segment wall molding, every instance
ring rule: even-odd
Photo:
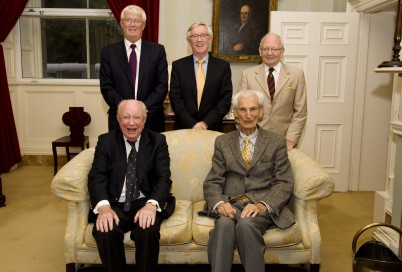
[[[374,13],[384,11],[395,11],[398,3],[398,0],[348,0],[349,4],[353,7],[354,10],[358,12],[369,13]]]

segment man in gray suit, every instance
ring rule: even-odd
[[[264,256],[265,246],[263,235],[268,228],[277,227],[282,229],[290,227],[295,222],[293,214],[287,205],[293,190],[293,174],[287,154],[287,146],[284,136],[260,128],[257,124],[264,114],[264,96],[260,91],[242,90],[233,97],[233,105],[235,117],[239,125],[239,129],[220,136],[216,138],[214,153],[212,160],[212,167],[204,182],[204,197],[207,203],[208,211],[217,215],[214,228],[211,232],[208,244],[208,258],[214,272],[230,272],[235,248],[237,248],[246,272],[265,272]]]
[[[263,63],[246,69],[243,71],[241,80],[239,86],[239,90],[253,89],[262,93],[266,98],[264,102],[264,108],[265,112],[262,120],[260,124],[262,128],[284,135],[287,141],[288,151],[297,145],[302,134],[307,118],[307,94],[304,73],[302,69],[288,65],[281,61],[285,49],[281,37],[273,33],[268,33],[261,40],[259,51]],[[273,88],[268,87],[270,69],[273,76],[272,84]]]

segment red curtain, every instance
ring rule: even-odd
[[[12,108],[6,72],[3,48],[0,43],[0,174],[6,172],[15,164],[22,160],[15,124]],[[0,41],[2,44],[17,21],[28,1],[29,0],[15,0],[11,1],[0,1]]]
[[[146,28],[145,26],[144,32],[142,38],[149,41],[158,42],[158,36],[159,16],[159,12],[160,0],[107,0],[108,4],[114,15],[117,21],[120,22],[120,18],[121,12],[127,5],[136,5],[142,7],[146,13],[147,17]]]

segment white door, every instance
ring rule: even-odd
[[[336,191],[347,191],[349,187],[350,177],[353,115],[354,117],[354,103],[359,31],[359,13],[293,12],[271,12],[270,31],[278,34],[282,37],[285,48],[284,62],[301,68],[305,71],[308,97],[308,113],[306,126],[299,147],[316,160],[327,170],[334,179]]]

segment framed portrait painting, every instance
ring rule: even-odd
[[[261,39],[269,30],[270,12],[277,9],[277,0],[214,0],[213,5],[213,25],[214,37],[212,47],[213,54],[217,57],[221,58],[230,62],[255,62],[257,63],[261,61],[258,50]]]

